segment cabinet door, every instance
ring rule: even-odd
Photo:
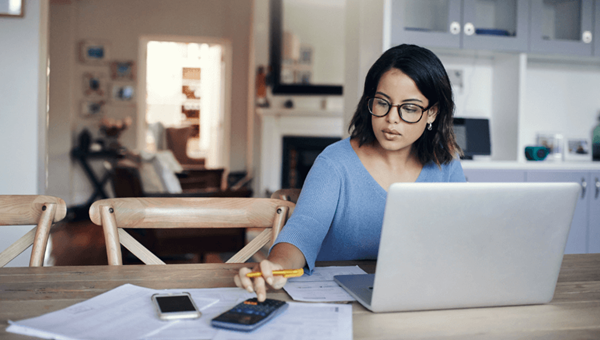
[[[575,182],[581,184],[583,189],[579,198],[574,215],[565,251],[565,253],[587,253],[588,231],[588,196],[590,191],[589,178],[589,173],[581,171],[565,171],[553,170],[537,171],[527,171],[527,182]]]
[[[391,44],[393,46],[405,43],[434,47],[460,48],[461,14],[461,0],[391,0]]]
[[[530,52],[537,53],[549,53],[566,54],[588,56],[592,56],[593,0],[531,0],[530,43]]]
[[[525,182],[525,170],[499,169],[463,169],[467,182]]]
[[[528,46],[529,31],[528,26],[530,4],[528,0],[463,0],[463,26],[462,47],[470,49],[478,49],[527,52]]]
[[[588,253],[600,253],[600,171],[592,171],[590,178],[590,182],[588,186],[589,194],[588,192],[589,210],[589,219],[588,223],[589,227],[588,248]]]
[[[594,56],[596,56],[600,57],[600,0],[595,0],[594,7],[595,7],[594,24],[594,31],[592,43],[594,50]]]

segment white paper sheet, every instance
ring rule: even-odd
[[[218,302],[201,310],[203,316],[199,319],[193,320],[181,320],[178,324],[171,327],[161,329],[155,332],[145,335],[142,339],[153,340],[158,340],[163,339],[167,340],[176,339],[212,339],[218,330],[214,328],[210,325],[211,319],[224,312],[230,309],[240,302],[257,296],[239,288],[215,288],[211,289],[188,290],[195,302],[198,296],[213,298],[218,300]]]
[[[341,275],[366,274],[366,272],[357,266],[332,266],[330,267],[316,267],[310,276],[306,274],[297,278],[290,278],[283,289],[296,301],[313,302],[341,302],[354,301],[356,300],[334,281],[334,275]]]
[[[289,302],[290,306],[285,312],[260,328],[252,332],[243,332],[223,330],[219,330],[213,340],[279,340],[283,339],[306,340],[351,340],[353,335],[352,328],[352,306],[345,304],[312,304]]]
[[[255,296],[239,288],[155,290],[129,284],[125,284],[110,291],[70,307],[34,318],[12,322],[6,331],[49,339],[141,339],[150,334],[158,334],[180,323],[187,325],[198,324],[194,329],[194,338],[211,338],[216,332],[209,326],[205,327],[208,318],[204,315],[200,319],[188,320],[164,321],[158,318],[151,300],[151,294],[162,292],[178,292],[185,291],[189,292],[200,310],[204,313],[211,314],[214,309],[218,307],[222,297],[226,297],[222,304],[232,307],[239,301]],[[177,326],[178,329],[184,328]]]
[[[268,324],[253,332],[246,333],[218,330],[210,326],[210,320],[244,300],[256,296],[240,288],[191,289],[154,290],[129,284],[125,284],[110,291],[64,309],[33,318],[14,322],[10,321],[9,332],[48,339],[70,340],[77,339],[145,339],[152,340],[175,339],[286,339],[293,335],[294,339],[352,339],[352,305],[290,303],[288,310]],[[346,292],[333,281],[333,275],[354,274],[365,274],[360,267],[317,267],[313,275],[290,279],[285,289],[295,299],[288,286],[298,285],[299,296],[310,301],[351,301],[352,297],[345,298],[341,294]],[[184,291],[189,292],[202,313],[201,318],[192,320],[163,321],[159,319],[151,300],[151,294],[163,292],[175,293]],[[325,299],[317,298],[325,295]]]

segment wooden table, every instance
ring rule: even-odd
[[[600,339],[600,254],[584,254],[580,255],[565,255],[553,301],[549,304],[513,307],[481,308],[435,311],[391,313],[372,313],[357,303],[353,303],[353,333],[355,339],[555,339]],[[28,268],[0,268],[0,339],[32,339],[25,336],[5,332],[8,320],[18,320],[37,316],[69,306],[100,294],[126,283],[157,289],[226,287],[233,286],[232,277],[243,264],[185,264],[181,265],[155,266],[134,265],[124,266],[87,266]],[[374,262],[323,262],[318,265],[358,265],[368,272],[374,272]],[[285,300],[291,300],[284,291],[269,292],[269,297]]]

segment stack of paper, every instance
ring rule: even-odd
[[[266,339],[271,338],[284,339],[293,334],[295,339],[352,339],[352,310],[350,305],[318,304],[304,304],[291,302],[287,311],[256,331],[247,333],[219,330],[210,326],[210,320],[244,300],[256,296],[238,288],[189,289],[183,290],[154,290],[129,284],[125,284],[103,294],[64,309],[33,318],[10,323],[6,331],[15,333],[49,339],[231,339]],[[184,291],[189,292],[202,313],[201,318],[192,320],[163,321],[159,319],[151,300],[151,296],[156,293],[174,293]]]

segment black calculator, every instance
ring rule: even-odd
[[[250,331],[255,330],[287,309],[288,305],[287,302],[273,299],[267,299],[263,302],[259,302],[255,297],[244,301],[222,314],[211,320],[211,325],[215,327],[241,331]]]

